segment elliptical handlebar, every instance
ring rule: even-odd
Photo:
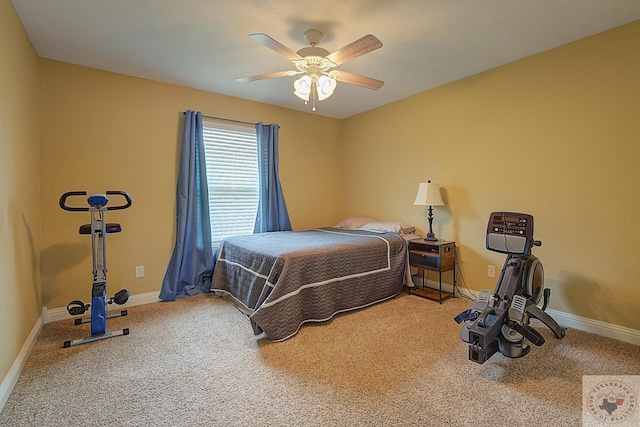
[[[84,191],[71,191],[63,194],[62,195],[59,200],[59,205],[63,210],[70,211],[79,211],[84,212],[89,211],[92,207],[74,207],[67,205],[67,198],[75,196],[86,196],[88,192]],[[128,193],[121,191],[113,190],[111,191],[106,191],[106,195],[118,195],[124,197],[126,203],[121,205],[115,206],[109,206],[105,208],[108,210],[121,210],[129,208],[132,204],[132,200]]]

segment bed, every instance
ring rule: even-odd
[[[324,322],[339,313],[362,308],[391,298],[401,292],[408,273],[407,252],[407,239],[397,232],[368,229],[352,229],[329,227],[300,231],[273,232],[226,238],[217,251],[211,291],[228,297],[235,306],[247,315],[256,335],[263,333],[273,341],[284,341],[296,334],[302,325],[308,322]]]

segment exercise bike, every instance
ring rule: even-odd
[[[544,344],[545,340],[541,334],[530,325],[529,321],[532,317],[539,320],[552,330],[557,339],[562,339],[565,335],[565,328],[559,326],[555,320],[545,312],[550,296],[550,290],[544,287],[544,272],[541,261],[531,253],[532,246],[541,246],[542,242],[533,239],[534,221],[533,216],[521,213],[503,212],[492,212],[487,226],[486,245],[488,250],[508,254],[494,291],[482,290],[470,308],[456,316],[455,320],[458,324],[462,323],[460,338],[469,344],[469,360],[482,364],[499,350],[504,355],[511,358],[518,358],[527,355],[531,348],[525,341],[525,339],[537,346]],[[539,306],[541,298],[544,302]]]
[[[130,296],[130,292],[125,289],[118,291],[112,298],[107,298],[106,237],[106,233],[116,233],[121,231],[120,223],[106,223],[106,210],[121,210],[129,208],[132,204],[131,198],[126,192],[118,191],[106,191],[106,194],[93,194],[86,199],[88,207],[72,207],[67,204],[67,198],[87,195],[86,191],[72,191],[63,194],[59,200],[59,205],[63,210],[70,211],[90,212],[91,218],[91,223],[80,226],[79,233],[91,235],[92,243],[93,277],[91,305],[78,300],[71,301],[66,308],[71,316],[81,315],[91,308],[91,313],[89,317],[75,319],[75,325],[91,323],[91,335],[81,339],[65,341],[63,347],[66,348],[116,336],[129,335],[129,328],[116,331],[108,331],[106,325],[107,318],[121,317],[128,314],[127,310],[109,313],[108,304],[114,303],[120,305],[125,304]],[[115,206],[107,206],[110,195],[123,197],[125,203]]]

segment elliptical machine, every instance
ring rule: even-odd
[[[538,319],[553,331],[556,338],[561,339],[565,336],[565,328],[561,327],[545,311],[549,300],[550,290],[544,287],[544,272],[541,261],[531,253],[532,246],[541,246],[542,242],[533,239],[534,221],[533,216],[521,213],[505,212],[492,212],[487,227],[486,248],[493,251],[508,254],[493,294],[490,290],[481,290],[477,299],[473,302],[472,307],[459,314],[455,319],[458,324],[462,323],[460,338],[469,344],[469,360],[482,364],[498,350],[504,355],[511,358],[518,358],[527,355],[531,348],[524,340],[528,340],[537,346],[541,346],[545,341],[542,335],[529,324],[530,317]],[[543,303],[541,307],[537,305],[542,297]]]
[[[67,305],[67,310],[71,316],[81,315],[91,308],[91,313],[90,317],[75,319],[75,326],[91,322],[91,335],[81,339],[65,341],[63,347],[65,348],[108,338],[129,334],[128,328],[117,331],[108,331],[106,327],[107,318],[119,317],[128,315],[127,309],[112,313],[108,313],[108,304],[115,303],[119,305],[125,304],[130,296],[130,292],[125,289],[120,290],[111,298],[107,299],[106,237],[105,233],[116,233],[122,231],[119,223],[106,223],[106,210],[121,210],[129,208],[132,204],[131,198],[126,192],[118,191],[106,191],[106,194],[92,194],[87,199],[88,207],[71,207],[66,204],[69,197],[88,195],[85,191],[71,191],[63,194],[59,200],[59,204],[62,209],[68,211],[89,211],[91,216],[91,223],[80,226],[79,234],[90,234],[92,238],[93,279],[91,304],[86,304],[79,300],[72,301]],[[124,197],[125,203],[120,205],[107,207],[108,201],[107,195],[115,195]]]

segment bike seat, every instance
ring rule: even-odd
[[[106,226],[106,233],[114,233],[121,232],[121,228],[120,224],[116,223],[107,223]],[[91,224],[85,224],[79,227],[79,234],[91,234]]]

